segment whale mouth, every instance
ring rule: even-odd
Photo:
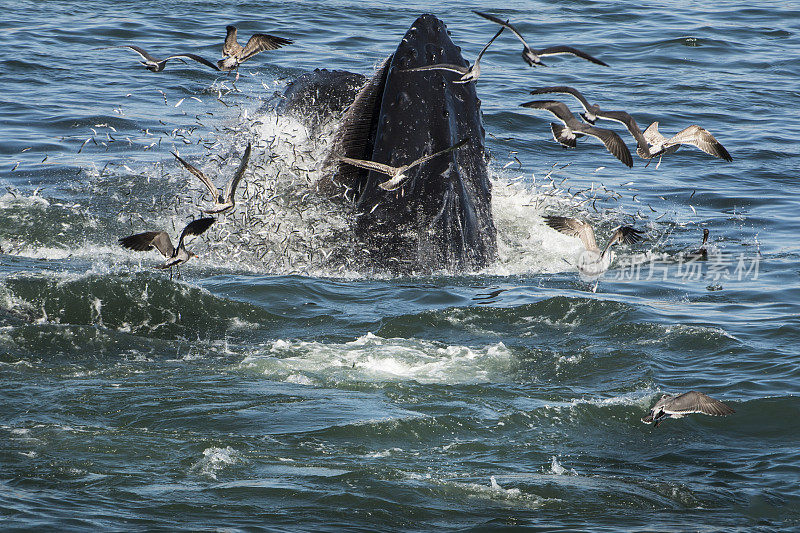
[[[445,24],[433,15],[422,15],[411,26],[394,52],[364,86],[343,118],[331,158],[341,156],[399,167],[452,146],[466,138],[469,145],[409,169],[403,182],[396,190],[386,191],[379,187],[388,178],[378,171],[353,169],[340,164],[335,180],[355,192],[358,215],[354,229],[361,244],[364,264],[381,264],[401,272],[476,270],[488,266],[496,257],[496,233],[491,210],[491,194],[479,100],[473,83],[455,84],[456,75],[446,71],[405,72],[411,68],[441,63],[468,66],[459,49],[451,40]]]

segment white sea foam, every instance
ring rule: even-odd
[[[320,380],[377,382],[414,380],[423,383],[474,383],[508,379],[517,362],[514,355],[502,342],[478,348],[463,346],[450,346],[425,340],[394,338],[386,339],[369,333],[353,341],[344,344],[299,341],[278,340],[262,352],[249,355],[240,364],[241,368],[252,369],[272,378],[294,383],[315,384]]]
[[[235,464],[241,460],[241,454],[228,445],[226,448],[212,447],[208,448],[203,451],[203,457],[191,467],[191,470],[197,472],[206,477],[216,480],[219,472],[227,466]]]

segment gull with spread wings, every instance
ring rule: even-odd
[[[485,13],[477,11],[472,11],[476,14],[486,19],[496,23],[509,30],[517,36],[524,46],[522,56],[529,66],[547,66],[539,59],[542,57],[567,54],[572,55],[602,66],[608,66],[606,63],[582,51],[570,46],[554,46],[538,50],[536,50],[530,47],[517,29],[508,20],[504,21],[498,17]]]
[[[184,227],[179,238],[178,246],[174,247],[166,231],[158,231],[146,232],[120,238],[118,242],[124,247],[136,251],[148,251],[155,248],[166,258],[165,262],[155,268],[162,269],[170,269],[170,279],[172,279],[172,266],[177,267],[196,255],[185,248],[187,238],[200,235],[208,229],[215,220],[211,217],[195,219]],[[180,276],[180,270],[177,275]]]
[[[177,153],[173,152],[174,157],[191,173],[201,180],[208,190],[214,200],[214,206],[209,209],[203,209],[203,213],[212,214],[223,213],[234,209],[235,205],[235,195],[236,189],[247,167],[251,151],[251,144],[248,143],[239,166],[232,178],[229,180],[225,187],[224,193],[220,194],[219,190],[203,172],[181,158]]]
[[[120,45],[115,46],[96,48],[92,50],[105,50],[119,48],[127,48],[137,53],[141,58],[140,63],[148,70],[152,72],[160,72],[164,70],[167,62],[173,59],[177,59],[183,63],[183,59],[190,59],[209,67],[216,71],[220,70],[215,64],[196,54],[188,53],[173,54],[162,60],[157,59],[140,47],[135,45]]]
[[[285,45],[291,44],[292,40],[266,34],[253,34],[244,47],[239,44],[237,40],[237,30],[236,26],[230,25],[226,27],[227,34],[222,49],[223,58],[216,63],[220,70],[227,71],[233,70],[238,68],[239,64],[249,59],[260,52],[277,49]]]
[[[480,60],[488,48],[503,31],[505,28],[501,28],[483,48],[478,55],[475,61],[471,66],[467,67],[451,64],[436,64],[406,69],[402,72],[416,72],[436,70],[444,70],[453,72],[461,75],[460,78],[453,80],[453,83],[467,83],[473,81],[477,81],[481,74]]]
[[[580,273],[592,279],[599,276],[608,269],[614,258],[614,253],[609,249],[616,243],[633,244],[640,240],[643,232],[637,230],[630,226],[623,226],[617,227],[603,250],[599,248],[596,242],[594,231],[591,225],[579,219],[560,216],[544,216],[547,225],[563,234],[579,237],[585,248],[585,252],[581,253],[576,266]],[[596,282],[591,292],[596,292],[597,284]]]
[[[649,414],[640,420],[646,424],[653,423],[654,427],[658,427],[662,421],[668,418],[682,418],[690,414],[699,413],[714,416],[726,416],[735,413],[734,409],[722,402],[712,398],[701,392],[691,391],[677,395],[664,394],[650,410]]]
[[[457,150],[468,142],[468,139],[464,139],[453,146],[432,154],[424,156],[408,164],[395,167],[385,164],[372,161],[349,158],[350,157],[340,157],[338,161],[364,169],[378,172],[386,175],[391,178],[387,181],[380,183],[379,187],[385,190],[390,191],[397,189],[406,177],[406,172],[412,168],[441,155]]]
[[[645,139],[650,146],[651,157],[661,156],[673,153],[683,144],[691,145],[717,158],[730,162],[732,158],[728,151],[714,137],[710,132],[697,125],[691,125],[668,139],[658,132],[658,121],[651,124],[643,133]]]

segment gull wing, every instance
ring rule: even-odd
[[[423,163],[429,160],[439,156],[456,150],[465,145],[470,139],[464,139],[450,147],[435,153],[421,157],[410,164],[406,166],[406,170]]]
[[[479,63],[480,60],[488,48],[500,34],[504,31],[505,27],[506,26],[502,26],[500,29],[490,40],[483,48],[478,55],[475,61],[475,64]]]
[[[618,134],[610,130],[579,123],[576,125],[569,125],[575,131],[590,135],[602,141],[610,153],[625,164],[629,168],[633,166],[633,161],[629,150]]]
[[[536,55],[541,56],[559,55],[568,54],[578,57],[602,66],[608,66],[608,64],[578,49],[568,46],[554,46],[539,50],[532,50]]]
[[[635,120],[631,115],[624,111],[599,111],[595,113],[599,118],[620,123],[626,126],[627,129],[637,142],[638,147],[644,149],[650,148],[646,139]]]
[[[136,251],[147,251],[151,250],[155,247],[165,257],[170,257],[174,254],[174,249],[170,239],[167,233],[162,230],[157,232],[145,232],[121,238],[117,241],[124,247]]]
[[[618,242],[628,244],[633,244],[641,240],[644,232],[636,229],[630,226],[622,226],[617,228],[612,235],[611,240],[613,242]]]
[[[498,17],[485,13],[473,10],[473,14],[474,13],[486,19],[496,23],[512,31],[523,44],[526,48],[530,48],[520,33],[515,26],[511,24],[508,20],[504,21]]]
[[[178,247],[179,248],[183,247],[185,238],[187,237],[200,235],[204,232],[215,222],[215,218],[211,217],[207,217],[194,220],[185,226],[180,236]]]
[[[206,59],[198,55],[190,53],[181,53],[172,55],[166,58],[166,60],[177,58],[186,58],[191,59],[202,64],[211,68],[214,70],[218,71],[220,70],[217,65]]]
[[[674,397],[668,404],[663,407],[664,412],[671,414],[683,414],[700,413],[715,416],[725,416],[734,413],[735,410],[722,402],[714,399],[701,392],[695,391],[691,391]]]
[[[351,158],[347,157],[339,157],[340,161],[357,167],[378,172],[389,176],[393,176],[398,173],[398,168],[393,167],[388,165],[371,161]]]
[[[255,55],[263,51],[274,50],[286,45],[291,44],[293,41],[280,37],[264,34],[253,34],[241,52],[240,62],[243,62]]]
[[[592,107],[583,95],[578,90],[568,86],[551,86],[540,88],[530,92],[532,95],[556,93],[563,94],[569,94],[578,99],[585,110],[588,111]]]
[[[237,39],[237,29],[234,25],[226,26],[226,30],[227,34],[222,48],[222,55],[226,57],[234,55],[241,51],[242,47],[238,44]]]
[[[219,193],[218,189],[214,185],[208,177],[201,171],[195,167],[184,160],[174,152],[172,152],[173,156],[191,173],[200,179],[205,185],[215,201],[217,200]]]
[[[533,101],[520,104],[523,107],[546,110],[550,112],[565,124],[568,124],[573,122],[580,123],[567,106],[561,102],[549,100],[540,100],[538,101]]]
[[[239,182],[243,176],[248,164],[251,152],[251,143],[248,143],[241,160],[240,164],[231,180],[226,185],[224,193],[224,200],[228,201],[232,200]]]
[[[433,65],[428,65],[424,66],[405,69],[404,72],[426,71],[437,70],[444,70],[454,72],[463,75],[469,71],[469,67],[465,67],[457,65],[451,64],[435,64]]]
[[[732,161],[732,158],[725,148],[716,140],[712,134],[700,126],[692,125],[679,132],[665,142],[665,146],[677,144],[690,144],[715,157],[723,159],[727,161]]]
[[[160,61],[152,56],[150,54],[140,47],[135,45],[122,45],[118,46],[115,46],[97,49],[100,50],[114,48],[127,48],[134,51],[147,61],[155,63],[159,63]]]
[[[654,145],[663,142],[667,140],[664,136],[659,133],[658,128],[659,122],[655,121],[647,127],[643,133],[645,139],[650,145]]]
[[[567,235],[579,237],[587,250],[596,250],[597,248],[593,228],[587,223],[581,220],[573,218],[558,216],[544,216],[547,225],[556,230]]]

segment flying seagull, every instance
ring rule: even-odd
[[[220,70],[229,71],[238,68],[239,64],[249,59],[255,55],[263,51],[274,50],[292,43],[292,41],[284,38],[265,34],[253,34],[243,48],[237,41],[237,27],[230,25],[226,27],[227,34],[222,49],[223,58],[216,63]]]
[[[383,189],[389,191],[397,189],[406,177],[406,172],[412,168],[439,156],[456,150],[467,143],[469,139],[465,139],[452,146],[432,154],[424,156],[406,165],[395,167],[389,165],[366,160],[355,159],[347,157],[339,157],[340,161],[357,167],[378,172],[390,176],[389,180],[378,184]]]
[[[121,238],[117,241],[124,247],[136,251],[149,251],[155,247],[167,260],[155,268],[162,269],[170,269],[170,279],[172,279],[171,267],[180,265],[196,255],[185,249],[185,238],[199,235],[206,231],[215,220],[211,217],[195,219],[185,226],[180,236],[177,248],[173,246],[168,234],[164,231],[145,232]]]
[[[673,153],[679,148],[681,144],[688,144],[694,146],[707,153],[715,157],[723,159],[728,162],[732,161],[732,158],[726,149],[715,139],[711,133],[698,125],[694,125],[687,127],[668,139],[659,133],[658,128],[658,121],[651,124],[643,133],[646,140],[650,145],[650,151],[653,157],[657,156],[661,156]]]
[[[691,391],[678,395],[664,394],[650,410],[649,414],[641,419],[644,424],[654,423],[654,427],[658,427],[662,421],[668,418],[681,418],[689,414],[700,413],[715,416],[724,416],[732,414],[736,411],[724,403],[714,399],[701,392]]]
[[[637,142],[637,154],[644,159],[651,159],[653,156],[650,152],[648,143],[638,125],[631,115],[624,111],[611,111],[601,110],[598,104],[590,104],[588,101],[578,90],[568,86],[551,86],[537,89],[531,92],[532,95],[556,93],[569,94],[576,98],[581,104],[584,110],[580,115],[583,120],[588,123],[594,125],[597,120],[602,119],[617,122],[623,124],[628,130]]]
[[[437,64],[405,69],[404,72],[412,72],[436,70],[444,70],[454,72],[462,76],[452,82],[455,83],[467,83],[473,81],[477,81],[480,76],[481,69],[480,66],[480,61],[483,55],[492,43],[506,28],[501,28],[483,48],[478,55],[475,61],[471,66],[467,67],[451,64]]]
[[[520,105],[524,107],[549,111],[564,124],[564,127],[551,122],[551,129],[555,140],[567,147],[576,147],[576,137],[584,135],[590,135],[602,141],[610,153],[629,167],[633,166],[632,158],[629,150],[618,134],[611,130],[584,124],[575,117],[566,105],[561,102],[548,100],[532,101]]]
[[[539,58],[547,56],[569,54],[603,66],[608,66],[606,63],[578,49],[568,46],[554,46],[538,50],[531,48],[524,39],[518,30],[507,20],[505,21],[495,16],[477,11],[472,11],[476,14],[486,19],[498,24],[514,33],[524,45],[522,56],[529,66],[546,66]]]
[[[214,200],[214,206],[210,209],[203,209],[203,213],[212,214],[222,213],[232,210],[235,206],[235,194],[237,186],[243,175],[247,167],[251,151],[251,144],[248,143],[239,166],[232,178],[229,180],[225,187],[224,193],[220,194],[219,190],[203,172],[181,158],[177,153],[173,152],[174,157],[191,173],[201,180],[208,190]]]
[[[213,63],[196,54],[188,53],[174,54],[162,60],[157,59],[140,47],[135,45],[120,45],[116,46],[97,48],[93,50],[104,50],[118,48],[127,48],[137,53],[143,59],[139,62],[148,70],[155,72],[159,72],[163,71],[168,61],[172,59],[177,59],[183,62],[184,58],[193,60],[211,68],[216,71],[220,69]]]

